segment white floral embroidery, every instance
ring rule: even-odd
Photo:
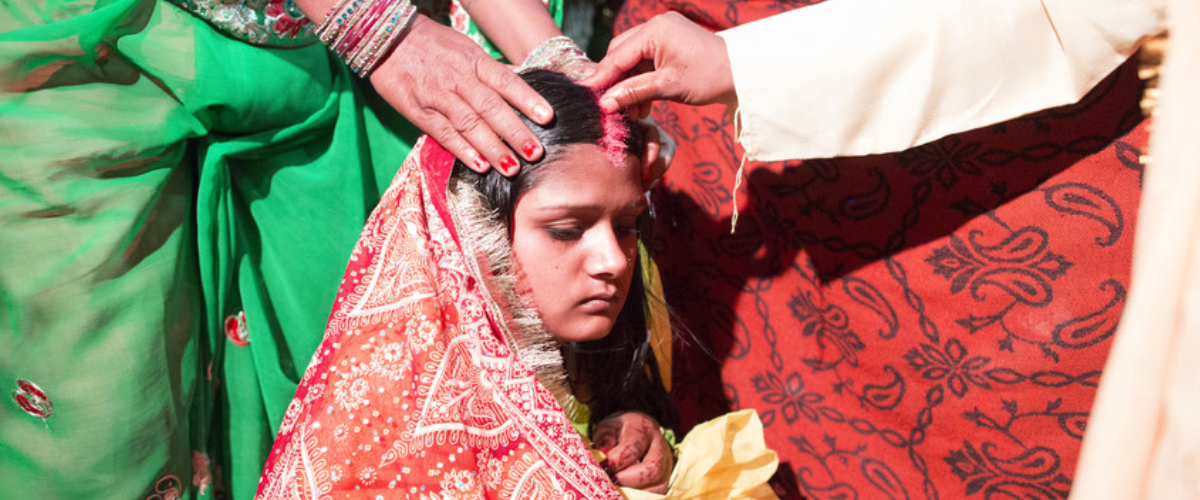
[[[413,350],[417,352],[421,352],[427,349],[432,345],[436,338],[438,333],[438,329],[435,323],[431,321],[424,314],[413,320],[410,324],[408,333]]]
[[[376,472],[374,468],[370,467],[366,467],[361,469],[358,475],[359,480],[365,485],[370,485],[374,483],[376,479]]]
[[[456,469],[445,475],[441,483],[442,488],[446,490],[450,490],[458,492],[468,492],[474,490],[475,478],[471,471],[459,469]]]
[[[356,410],[368,402],[366,397],[370,388],[369,383],[365,378],[361,377],[357,370],[352,370],[350,375],[337,381],[334,388],[335,400],[343,410],[351,411]]]

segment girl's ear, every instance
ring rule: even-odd
[[[639,158],[642,171],[643,188],[648,190],[658,183],[666,172],[674,155],[675,145],[668,135],[659,128],[652,118],[641,119],[636,125],[645,128],[646,146],[643,156]]]

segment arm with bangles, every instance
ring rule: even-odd
[[[372,63],[358,71],[394,109],[473,169],[482,171],[494,166],[507,175],[515,172],[518,164],[514,150],[530,161],[542,157],[543,150],[535,135],[520,120],[513,108],[542,124],[548,123],[554,115],[548,103],[515,75],[509,67],[490,58],[487,53],[467,37],[420,14],[407,14],[408,0],[296,0],[296,4],[328,34],[345,36],[322,36],[323,41],[344,59],[355,59],[355,54],[364,54]],[[543,6],[541,16],[550,19]],[[518,30],[521,26],[513,24],[511,30]]]

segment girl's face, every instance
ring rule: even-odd
[[[610,332],[625,302],[633,276],[638,240],[638,217],[646,210],[636,158],[627,155],[623,165],[614,166],[598,145],[573,144],[563,148],[535,185],[516,200],[512,225],[513,254],[523,285],[528,288],[548,331],[559,340],[571,342],[602,338]]]

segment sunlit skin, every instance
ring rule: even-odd
[[[512,226],[513,253],[522,285],[528,289],[548,331],[556,338],[565,342],[601,339],[610,332],[625,301],[633,278],[638,239],[638,218],[646,210],[638,161],[627,155],[623,165],[615,166],[597,145],[574,144],[565,147],[547,161],[555,163],[542,166],[546,171],[535,185],[516,200]]]

